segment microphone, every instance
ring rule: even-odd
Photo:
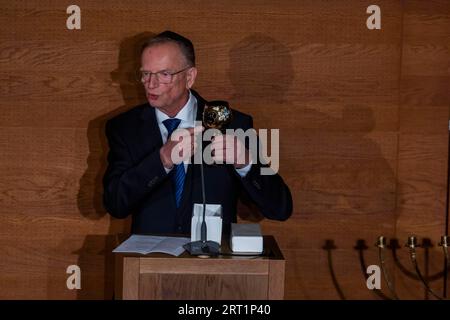
[[[204,176],[204,170],[203,157],[202,155],[200,165],[201,177],[202,199],[203,206],[202,209],[201,235],[200,240],[188,243],[183,246],[191,255],[200,256],[200,257],[217,256],[220,252],[220,244],[214,241],[207,240],[206,209],[205,181]],[[228,102],[220,100],[206,102],[202,117],[205,129],[218,129],[222,132],[224,132],[225,128],[232,120],[232,113],[229,107]]]

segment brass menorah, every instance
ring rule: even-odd
[[[408,237],[405,245],[409,250],[409,255],[414,271],[412,272],[406,267],[401,262],[397,255],[397,250],[401,248],[397,239],[390,239],[388,246],[387,242],[387,238],[383,236],[378,237],[375,245],[378,249],[378,254],[379,266],[382,271],[382,274],[391,295],[387,295],[379,289],[375,289],[372,291],[382,299],[389,300],[398,300],[400,299],[386,265],[386,250],[390,250],[395,264],[400,270],[404,274],[409,278],[420,281],[425,289],[426,299],[430,293],[437,299],[442,300],[447,300],[447,276],[450,269],[450,262],[448,248],[450,237],[446,235],[441,237],[439,244],[442,247],[444,255],[444,263],[443,270],[429,276],[426,271],[425,276],[420,269],[417,259],[417,248],[424,248],[426,260],[428,255],[428,250],[432,245],[431,240],[426,238],[422,239],[422,244],[419,244],[417,237],[413,236]],[[338,281],[338,278],[334,271],[332,259],[332,251],[337,249],[333,240],[328,239],[322,248],[328,252],[328,265],[333,283],[341,300],[347,299]],[[365,240],[359,239],[356,243],[354,249],[358,251],[361,270],[366,280],[368,279],[367,268],[366,262],[364,256],[364,251],[368,249]],[[444,286],[442,296],[436,293],[431,287],[429,283],[440,279],[444,279]]]
[[[418,243],[417,237],[413,236],[408,236],[405,246],[409,248],[409,256],[417,277],[421,282],[427,291],[439,300],[443,300],[447,299],[446,288],[444,284],[443,295],[441,296],[432,289],[428,283],[429,280],[444,277],[444,281],[445,285],[449,268],[449,255],[448,248],[450,236],[445,235],[441,236],[441,240],[438,245],[442,247],[444,256],[444,271],[440,272],[435,275],[425,278],[419,267],[417,259],[417,248],[422,247]],[[381,268],[383,272],[383,276],[394,299],[399,299],[385,263],[385,253],[387,246],[386,238],[384,236],[380,236],[375,244],[378,248],[378,254]],[[394,242],[394,248],[396,245]]]

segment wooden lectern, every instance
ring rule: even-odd
[[[222,241],[222,255],[216,257],[202,258],[191,256],[186,252],[178,257],[171,256],[166,254],[153,253],[146,255],[122,253],[115,253],[115,295],[116,299],[161,299],[176,300],[180,299],[213,300],[237,300],[284,299],[285,261],[279,248],[273,236],[264,236],[264,250],[262,255],[256,256],[244,256],[228,255],[231,253],[227,241]]]

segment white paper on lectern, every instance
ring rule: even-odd
[[[181,255],[185,251],[183,245],[189,242],[189,238],[181,237],[152,236],[148,235],[141,235],[133,234],[125,241],[113,250],[113,252],[117,253],[121,252],[124,253],[135,253],[146,254],[155,252],[159,252],[177,256]]]
[[[207,229],[207,240],[214,241],[221,244],[222,232],[222,206],[218,204],[206,204],[205,218]],[[193,209],[192,221],[191,228],[191,240],[192,242],[201,240],[201,226],[203,219],[203,204],[195,203]]]

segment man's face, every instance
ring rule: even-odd
[[[173,76],[172,82],[167,84],[163,83],[159,83],[155,75],[152,75],[148,81],[144,83],[147,98],[151,106],[159,109],[170,116],[174,116],[183,106],[188,101],[189,90],[192,86],[195,80],[196,74],[196,68],[192,67],[184,71]],[[171,73],[179,71],[189,66],[177,44],[173,43],[162,43],[146,48],[141,55],[141,71],[148,71],[153,73],[161,71],[167,71]]]

